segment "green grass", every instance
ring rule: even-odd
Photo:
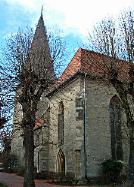
[[[0,182],[0,187],[7,187],[7,186],[1,183]]]

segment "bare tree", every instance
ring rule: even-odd
[[[61,59],[65,53],[65,44],[61,37],[57,35],[52,37],[51,33],[47,38],[45,27],[44,28],[43,16],[41,15],[34,36],[31,29],[24,32],[20,30],[16,35],[11,36],[7,42],[6,50],[4,51],[6,60],[4,61],[2,66],[3,70],[2,72],[3,76],[8,83],[8,87],[7,92],[14,97],[14,92],[16,89],[17,93],[16,100],[21,104],[23,113],[22,121],[21,126],[23,129],[24,135],[25,157],[25,166],[24,187],[35,187],[34,178],[34,134],[33,129],[35,125],[37,106],[44,91],[54,84],[56,79],[54,69],[55,61],[56,63],[55,69],[57,71],[59,67],[58,61],[61,65]],[[48,42],[48,38],[49,40],[50,47],[49,49]],[[51,50],[52,58],[50,52]],[[5,62],[7,63],[5,67]],[[12,105],[13,103],[11,99]]]
[[[134,27],[134,16],[133,11],[129,10],[127,11],[122,11],[117,20],[115,20],[112,18],[105,18],[100,21],[95,25],[92,33],[89,33],[88,42],[87,47],[101,53],[115,58],[119,58],[130,61],[133,61],[133,55]]]
[[[92,35],[90,32],[89,34],[88,41],[89,41],[87,45],[88,45],[88,49],[90,47],[94,50],[102,53],[109,56],[116,57],[117,57],[117,42],[116,37],[117,39],[116,32],[116,28],[115,21],[113,19],[109,18],[106,18],[96,24],[94,27]]]
[[[123,11],[120,16],[119,19],[120,35],[120,40],[123,41],[119,43],[122,43],[121,48],[121,52],[123,59],[127,60],[131,62],[133,61],[133,54],[134,56],[133,52],[134,44],[133,45],[134,39],[134,16],[133,11],[129,10],[131,11]]]

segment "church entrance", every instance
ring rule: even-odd
[[[65,157],[63,151],[60,149],[57,156],[57,172],[65,174]]]

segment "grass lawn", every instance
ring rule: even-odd
[[[7,186],[1,183],[0,182],[0,187],[7,187]]]

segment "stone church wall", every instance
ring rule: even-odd
[[[36,167],[38,171],[48,170],[48,138],[49,134],[48,125],[48,117],[50,116],[45,117],[45,121],[46,120],[42,127],[35,130],[34,129],[34,134],[35,152],[35,167]],[[21,106],[17,100],[17,96],[16,98],[16,102],[14,111],[13,124],[14,124],[13,129],[11,147],[11,153],[17,156],[18,162],[18,166],[20,167],[24,167],[24,152],[25,154],[24,147],[24,141],[23,130],[21,127],[21,123],[23,115]],[[38,105],[38,107],[37,118],[41,118],[44,119],[44,115],[45,115],[48,108],[48,101],[44,96],[40,101]],[[19,88],[16,95],[19,94],[19,90],[20,92]]]
[[[39,128],[34,131],[34,140],[35,144],[34,157],[34,164],[37,171],[38,172],[44,171],[48,171],[48,160],[49,154],[48,156],[49,152],[48,139],[49,132],[48,131],[48,125],[44,124],[43,126]]]
[[[84,97],[84,78],[79,77],[60,89],[51,96],[47,102],[45,98],[42,98],[40,103],[37,117],[42,118],[46,120],[42,127],[37,128],[34,132],[35,136],[35,159],[35,166],[38,172],[42,171],[46,171],[59,172],[59,157],[58,159],[59,152],[62,152],[65,158],[65,173],[70,173],[77,178],[81,178],[85,176],[84,143],[84,119],[77,119],[78,115],[76,108],[76,99]],[[103,161],[111,158],[111,136],[110,127],[109,104],[111,99],[114,95],[118,96],[115,89],[108,83],[101,80],[92,80],[87,77],[85,83],[85,99],[86,103],[85,108],[85,135],[86,155],[87,159],[86,163],[87,167],[87,176],[92,177],[97,176],[101,174],[101,165],[100,165]],[[24,156],[23,135],[22,137],[23,132],[18,125],[22,118],[21,107],[18,103],[15,108],[14,121],[14,125],[12,143],[12,153],[15,153],[19,159],[20,166],[24,166]],[[64,142],[61,146],[58,141],[58,117],[59,103],[62,101],[64,105]],[[122,110],[122,117],[124,124],[122,127],[123,137],[123,158],[127,166],[128,160],[128,155],[129,151],[126,123],[126,118],[124,113]],[[47,113],[46,112],[46,108],[49,110],[45,118],[44,114]],[[131,103],[131,97],[130,100]]]
[[[84,79],[79,78],[70,84],[66,86],[63,90],[59,91],[52,96],[50,100],[50,150],[49,148],[50,154],[49,153],[50,162],[49,167],[50,171],[57,171],[57,156],[60,149],[64,152],[65,156],[65,164],[66,162],[65,173],[70,172],[74,173],[76,177],[85,177],[84,144],[84,138],[83,134],[84,122],[83,120],[76,120],[77,113],[76,112],[76,98],[83,96],[84,88]],[[108,83],[101,80],[93,80],[86,78],[85,86],[86,98],[85,120],[86,136],[85,145],[86,143],[87,171],[87,176],[90,177],[98,176],[102,173],[101,167],[101,163],[106,160],[112,158],[111,151],[111,138],[110,121],[109,106],[111,98],[115,95],[119,96],[118,95],[113,87]],[[60,146],[58,144],[58,104],[62,100],[65,108],[64,119],[64,145]],[[123,155],[124,161],[127,166],[128,160],[128,153],[129,151],[128,140],[125,128],[126,124],[126,118],[123,110],[122,112],[122,120],[124,124],[122,127],[123,140],[122,138],[123,146]]]
[[[22,110],[22,108],[18,101],[18,97],[17,97],[21,90],[21,89],[18,88],[16,93],[15,106],[14,110],[13,123],[12,142],[11,140],[11,153],[15,155],[16,155],[16,156],[18,160],[18,165],[19,167],[23,167],[24,165],[24,155],[23,138],[23,131],[20,125],[22,120],[23,115]]]
[[[100,163],[101,163],[106,160],[111,158],[111,136],[110,127],[109,106],[110,100],[116,93],[116,91],[110,84],[100,80],[91,80],[87,78],[86,81],[86,134],[86,141],[87,163],[87,175],[90,177],[97,176],[101,174],[101,167]],[[128,140],[126,137],[126,133],[123,129],[123,145],[124,159],[127,164],[128,161]],[[124,126],[126,120],[124,112],[123,112],[122,117],[124,122]],[[123,126],[122,129],[124,128]]]
[[[49,157],[49,170],[52,171],[57,171],[57,156],[60,149],[62,150],[65,156],[65,173],[72,173],[75,175],[76,168],[78,168],[79,171],[82,166],[81,159],[82,158],[77,158],[82,156],[80,155],[82,154],[78,155],[82,148],[83,134],[83,122],[82,120],[78,121],[76,121],[76,97],[80,95],[81,89],[81,82],[80,78],[79,78],[66,86],[66,87],[54,94],[50,99],[50,147],[49,152],[50,150]],[[58,143],[58,106],[61,101],[63,101],[64,107],[64,144],[60,146]],[[80,175],[80,171],[78,173],[78,175]],[[77,161],[78,163],[75,162]]]

